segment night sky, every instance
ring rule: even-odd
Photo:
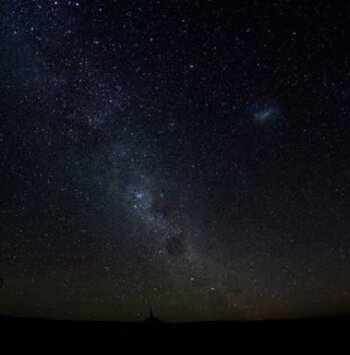
[[[348,1],[304,1],[130,0],[126,1],[2,0],[0,6],[0,275],[4,282],[0,292],[0,314],[54,318],[137,321],[145,319],[151,306],[156,316],[165,321],[282,318],[350,313],[350,5]]]

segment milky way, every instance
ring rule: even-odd
[[[151,306],[159,318],[167,321],[296,317],[345,313],[350,311],[350,231],[349,104],[348,5],[320,2],[313,6],[307,1],[158,1],[41,1],[4,0],[0,6],[1,231],[0,236],[0,276],[4,283],[0,291],[0,314],[77,319],[143,320]]]

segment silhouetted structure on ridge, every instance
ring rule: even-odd
[[[161,322],[158,318],[154,317],[153,313],[152,308],[150,308],[149,312],[149,316],[146,320],[145,318],[145,323],[151,325],[157,325],[161,323]]]

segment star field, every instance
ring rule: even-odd
[[[270,1],[152,1],[138,0],[128,1],[4,0],[0,6],[0,116],[1,174],[0,275],[4,282],[0,295],[0,314],[67,319],[143,320],[152,306],[158,318],[167,321],[281,318],[343,314],[350,312],[350,142],[350,116],[349,6],[348,2]]]

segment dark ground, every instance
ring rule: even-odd
[[[239,322],[210,322],[169,324],[165,323],[153,324],[137,323],[99,322],[57,321],[19,318],[1,317],[0,325],[1,339],[1,347],[13,350],[41,350],[48,354],[54,351],[64,352],[68,350],[91,351],[95,353],[111,352],[121,350],[125,353],[129,350],[149,351],[151,349],[165,353],[176,351],[182,353],[189,350],[210,350],[214,353],[241,353],[241,349],[259,351],[275,351],[279,353],[307,351],[324,351],[336,354],[337,347],[347,350],[346,343],[349,338],[350,317],[342,317],[320,318],[297,320],[273,321]],[[219,350],[225,348],[225,352]]]

